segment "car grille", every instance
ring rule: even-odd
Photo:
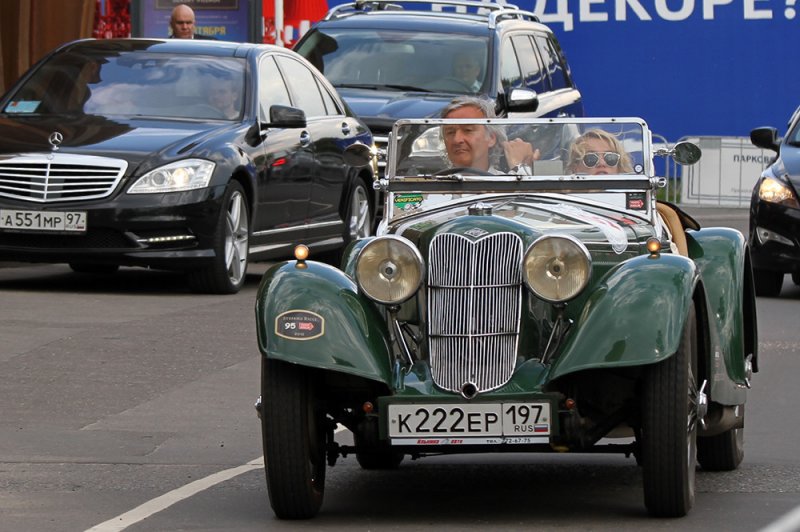
[[[101,157],[54,153],[56,154],[26,155],[0,160],[0,197],[38,203],[73,201],[102,198],[110,195],[115,189],[127,167],[127,161]]]
[[[512,233],[496,233],[474,240],[455,234],[440,234],[433,239],[430,247],[428,269],[428,328],[430,361],[433,380],[442,389],[459,393],[465,384],[470,383],[480,392],[499,388],[511,378],[515,364],[519,333],[522,293],[521,263],[523,250],[521,238]]]

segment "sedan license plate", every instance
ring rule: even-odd
[[[0,229],[23,231],[54,232],[85,232],[87,227],[87,213],[83,211],[33,211],[0,209]]]
[[[389,434],[393,444],[414,445],[511,444],[548,443],[551,427],[549,402],[510,403],[458,404],[391,404],[388,409],[389,421]]]

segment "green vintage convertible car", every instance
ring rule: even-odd
[[[261,396],[256,404],[262,424],[267,485],[274,514],[283,519],[309,518],[317,514],[323,501],[326,471],[339,457],[354,454],[363,469],[398,468],[403,459],[444,453],[551,452],[565,453],[616,452],[634,455],[643,472],[644,504],[652,516],[683,516],[693,506],[696,464],[706,470],[734,470],[743,458],[744,405],[757,363],[756,305],[747,239],[733,228],[703,228],[674,206],[662,204],[655,196],[666,180],[655,175],[654,157],[671,157],[683,165],[697,162],[700,149],[687,143],[656,149],[647,125],[640,118],[610,119],[476,119],[466,125],[483,129],[495,140],[491,167],[455,167],[448,161],[444,131],[465,126],[465,120],[398,120],[390,138],[386,178],[378,182],[386,202],[376,236],[354,242],[345,253],[339,269],[313,259],[315,250],[299,247],[295,259],[274,265],[263,277],[256,302],[258,341],[262,357]],[[530,164],[506,170],[501,145],[512,138],[535,145],[537,158]],[[580,140],[591,134],[613,138],[620,151],[576,151]],[[337,442],[333,435],[338,426],[352,431],[352,444]]]

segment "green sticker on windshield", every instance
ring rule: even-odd
[[[394,205],[395,209],[402,210],[408,210],[413,209],[419,207],[423,200],[422,194],[396,194],[394,197]]]

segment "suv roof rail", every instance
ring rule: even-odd
[[[489,26],[493,28],[499,19],[512,18],[540,22],[539,17],[533,12],[522,10],[514,4],[502,4],[486,0],[400,0],[404,4],[418,4],[428,6],[432,9],[421,8],[405,9],[403,5],[399,4],[392,0],[356,0],[352,2],[338,5],[328,11],[323,20],[329,20],[358,13],[377,11],[405,11],[422,12],[433,14],[453,15],[453,11],[441,12],[433,11],[433,6],[450,6],[470,8],[477,8],[477,12],[464,13],[473,16],[482,16],[487,19]]]

